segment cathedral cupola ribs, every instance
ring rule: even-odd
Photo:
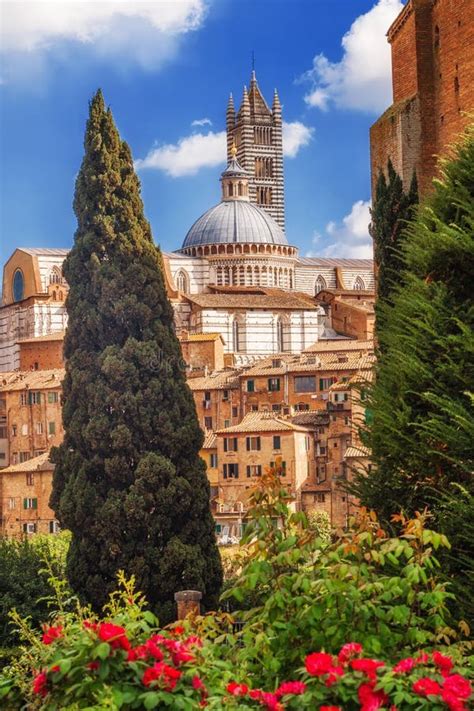
[[[232,147],[235,143],[237,150],[237,159],[248,175],[248,189],[250,201],[266,210],[284,231],[285,226],[282,129],[282,114],[280,101],[275,89],[272,108],[268,106],[260,90],[254,70],[252,72],[249,91],[245,86],[240,107],[236,114],[232,94],[228,103],[226,116],[227,134],[227,148],[228,162],[232,157]]]

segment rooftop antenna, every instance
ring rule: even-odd
[[[252,50],[252,72],[256,71],[255,70],[255,57],[254,50]]]

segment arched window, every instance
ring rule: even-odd
[[[62,274],[59,268],[55,266],[52,270],[50,274],[50,279],[49,277],[50,284],[61,284],[63,283],[63,279]]]
[[[327,285],[325,279],[320,275],[318,275],[318,276],[315,283],[315,295],[319,294],[321,291],[327,288]]]
[[[279,353],[283,352],[284,348],[283,337],[283,324],[280,318],[279,318],[277,322],[277,350]]]
[[[277,353],[289,352],[291,350],[290,337],[290,331],[288,319],[284,317],[279,316],[276,323],[276,335]]]
[[[14,301],[21,301],[24,297],[24,277],[22,272],[19,268],[14,272],[12,288]]]
[[[187,275],[184,271],[180,270],[177,274],[176,279],[177,290],[183,293],[188,293],[189,289],[188,283],[188,279]]]
[[[365,284],[363,280],[360,276],[357,276],[356,280],[355,278],[354,287],[353,285],[354,290],[360,290],[358,291],[365,290]]]

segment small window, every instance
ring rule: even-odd
[[[261,439],[258,435],[257,437],[246,437],[246,447],[247,451],[259,451],[261,448]]]
[[[16,508],[16,499],[13,497],[9,497],[8,502],[8,509],[11,510]]]
[[[35,426],[35,430],[36,434],[40,435],[43,434],[43,423],[41,422],[36,422]]]
[[[32,522],[28,522],[23,524],[23,532],[26,534],[33,534],[37,532],[37,524]]]
[[[49,533],[54,534],[56,534],[60,532],[60,527],[58,521],[57,521],[54,520],[49,522]]]
[[[31,455],[29,451],[23,451],[19,453],[19,463],[23,463],[31,459]]]
[[[273,469],[278,465],[280,471],[279,472],[282,476],[286,476],[286,461],[282,461],[277,463],[275,461],[271,461],[270,464],[270,468]]]
[[[237,437],[225,437],[224,440],[224,451],[227,452],[234,452],[238,451],[238,441]]]
[[[59,401],[59,393],[54,391],[55,392],[48,392],[48,402],[49,404],[56,403]]]
[[[230,427],[230,423],[231,424],[229,419],[225,419],[224,422],[224,428],[226,428]]]
[[[248,478],[254,477],[257,476],[261,476],[262,472],[262,466],[260,465],[248,465],[246,469],[247,477]]]
[[[314,501],[320,503],[325,503],[325,493],[321,493],[319,492],[314,495]]]
[[[239,469],[238,464],[234,463],[226,463],[223,467],[223,478],[226,479],[231,478],[235,478],[235,479],[239,478]]]
[[[280,378],[269,378],[268,381],[268,391],[273,392],[274,392],[280,391]]]
[[[204,400],[206,401],[210,401],[211,399],[211,392],[209,391],[205,391],[204,396]]]
[[[205,417],[204,420],[204,425],[205,429],[211,430],[212,428],[212,417]]]
[[[224,391],[223,389],[223,400],[226,401],[229,399],[229,390],[225,389]]]
[[[12,424],[12,437],[16,437],[17,435],[17,426],[16,424]]]
[[[23,436],[27,436],[28,434],[28,424],[25,423],[21,425],[21,435]]]
[[[26,509],[37,509],[37,502],[38,502],[37,498],[30,498],[28,497],[24,499],[24,504],[23,508]]]
[[[14,272],[12,288],[13,292],[13,298],[14,302],[23,300],[24,296],[24,279],[22,271],[18,269]]]
[[[233,418],[237,418],[238,416],[238,408],[237,406],[233,406],[232,409],[232,416]]]
[[[255,381],[253,380],[247,380],[247,392],[255,392]]]
[[[280,450],[281,448],[281,436],[273,436],[273,450]]]
[[[316,376],[294,376],[294,384],[295,392],[301,393],[310,392],[316,392]]]
[[[48,423],[48,431],[49,435],[54,435],[56,432],[56,423],[53,421],[52,421]]]
[[[26,472],[26,485],[29,486],[33,486],[34,484],[34,475],[32,472],[28,472],[27,474]]]
[[[272,404],[272,411],[278,413],[280,413],[281,409],[281,404],[275,403],[277,404]]]
[[[211,453],[210,456],[210,467],[212,468],[216,468],[218,465],[218,460],[217,453]]]

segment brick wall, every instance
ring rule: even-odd
[[[58,369],[64,367],[63,350],[63,340],[53,340],[44,342],[30,342],[20,343],[20,370],[24,371],[33,370],[41,370]]]

